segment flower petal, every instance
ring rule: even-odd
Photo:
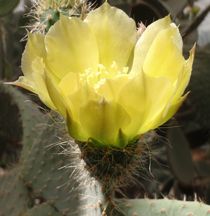
[[[191,49],[189,58],[185,61],[182,72],[181,73],[177,81],[177,89],[174,97],[173,100],[174,101],[178,100],[183,94],[190,80],[192,68],[193,63],[194,59],[195,51],[195,46]]]
[[[34,71],[33,62],[36,58],[44,58],[45,54],[44,39],[44,35],[37,33],[30,34],[29,32],[28,39],[28,40],[24,51],[22,56],[21,63],[21,68],[24,75],[26,77],[29,79],[31,78],[32,74],[37,73],[42,73],[38,70]]]
[[[120,68],[126,66],[137,39],[136,26],[134,20],[128,17],[122,10],[112,7],[106,2],[102,6],[97,9],[90,12],[87,16],[85,20],[89,25],[96,37],[99,49],[100,57],[100,63],[109,68],[114,61]]]
[[[159,117],[161,116],[163,111],[167,105],[173,94],[174,94],[175,88],[172,84],[171,81],[166,78],[162,77],[157,78],[148,76],[149,75],[145,74],[144,77],[146,100],[145,111],[144,122],[142,126],[139,131],[141,134],[146,132],[149,130],[154,129],[154,125],[159,121]]]
[[[79,122],[79,113],[80,107],[84,106],[86,104],[91,100],[99,100],[100,97],[99,96],[96,92],[94,92],[93,88],[92,88],[86,83],[82,83],[77,90],[73,93],[69,95],[68,96],[68,100],[69,100],[71,104],[71,108],[72,114],[74,118],[75,121]]]
[[[57,86],[51,77],[47,76],[46,75],[46,80],[47,86],[49,93],[50,96],[57,109],[57,110],[66,120],[68,128],[69,134],[74,138],[79,141],[87,141],[87,136],[83,130],[82,131],[81,125],[77,122],[75,120],[74,115],[72,115],[71,107],[71,103],[67,97],[62,92],[62,91],[59,86]]]
[[[46,74],[45,76],[46,84],[47,90],[48,88],[49,95],[56,108],[57,111],[65,118],[67,118],[67,112],[69,111],[68,108],[67,101],[64,95],[62,95],[61,91],[58,86],[57,86],[53,80],[49,75],[50,74]]]
[[[173,24],[172,26],[172,23],[170,27],[166,29],[161,31],[157,36],[153,42],[148,52],[143,65],[143,71],[151,76],[155,77],[159,77],[164,76],[169,78],[174,82],[176,81],[179,76],[179,75],[183,68],[185,62],[184,58],[182,54],[182,47],[179,42],[181,37],[178,28]]]
[[[88,103],[91,99],[93,100],[97,100],[98,96],[93,90],[87,83],[79,83],[77,87],[76,84],[74,89],[70,89],[69,93],[63,91],[67,90],[66,87],[67,82],[65,83],[64,81],[60,83],[59,87],[60,91],[64,98],[66,103],[66,105],[68,108],[68,113],[67,117],[68,127],[69,132],[72,137],[79,141],[86,141],[90,138],[88,133],[85,128],[83,128],[82,122],[80,122],[79,114],[80,110],[81,107]],[[76,82],[77,77],[75,76],[70,77],[70,76],[66,79],[75,78],[72,82],[76,83],[77,81]]]
[[[130,123],[125,126],[127,127],[123,128],[124,133],[128,136],[129,140],[130,139],[134,138],[134,136],[138,135],[139,128],[140,128],[143,123],[145,112],[146,106],[146,102],[144,86],[144,81],[142,75],[142,74],[137,75],[139,76],[131,77],[123,87],[119,93],[118,99],[118,103],[124,108],[130,117],[131,119]]]
[[[37,94],[37,91],[34,86],[34,82],[29,79],[28,80],[25,76],[21,76],[18,78],[19,79],[13,82],[8,82],[5,84],[9,84],[18,86],[23,88],[36,94]]]
[[[83,73],[86,69],[90,68],[97,69],[99,57],[98,53],[98,49],[97,45],[96,40],[90,29],[88,25],[78,18],[68,18],[64,16],[61,16],[60,20],[51,27],[45,38],[45,44],[47,52],[47,56],[46,63],[54,75],[61,79],[68,73],[70,72]]]
[[[128,81],[129,83],[129,79],[128,75],[123,75],[112,79],[106,79],[102,85],[98,88],[97,93],[103,97],[108,101],[113,101],[117,102],[119,95],[120,92],[125,85],[127,86]]]
[[[186,60],[183,70],[179,79],[177,82],[175,92],[172,96],[165,108],[160,116],[160,119],[158,125],[154,125],[154,128],[159,126],[160,125],[161,125],[170,119],[177,111],[183,102],[186,98],[188,94],[187,92],[184,96],[182,96],[189,82],[191,74],[193,61],[194,59],[195,45],[190,52],[190,56],[189,56],[188,60]]]
[[[143,78],[141,74],[137,75],[139,76],[135,76],[123,75],[113,79],[108,79],[103,83],[105,84],[101,85],[97,92],[103,97],[104,97],[106,101],[110,102],[114,102],[120,104],[130,117],[130,123],[121,128],[126,137],[131,140],[135,136],[137,135],[138,131],[141,126],[143,122],[144,117],[145,105],[146,102],[144,88],[144,82]]]
[[[181,75],[177,81],[176,85],[174,85],[166,79],[160,78],[153,78],[145,75],[148,85],[147,91],[148,105],[148,114],[145,120],[143,127],[141,129],[142,133],[147,131],[149,129],[153,129],[163,124],[171,118],[177,111],[187,96],[189,94],[186,94],[182,97],[181,97],[185,89],[188,84],[191,74],[193,60],[195,47],[191,50],[189,59],[185,63],[183,67],[183,72],[182,70]],[[156,94],[152,94],[152,92],[156,92]],[[149,93],[150,89],[152,91]]]
[[[186,98],[188,94],[187,92],[184,96],[179,98],[175,103],[168,107],[164,110],[163,111],[162,115],[159,115],[160,118],[156,120],[153,124],[152,129],[156,128],[168,121],[169,119],[173,117],[173,116],[177,111],[179,109],[183,102]]]
[[[33,62],[32,66],[34,73],[33,71],[32,77],[34,84],[34,88],[39,97],[43,102],[44,103],[50,108],[54,110],[56,109],[54,105],[49,96],[48,91],[46,86],[45,77],[45,66],[42,58],[36,58]]]
[[[138,135],[139,128],[142,126],[144,118],[144,114],[146,106],[146,101],[144,87],[144,82],[142,74],[138,74],[138,76],[135,76],[123,75],[119,77],[112,79],[108,79],[103,83],[105,84],[101,85],[97,92],[103,97],[104,95],[105,100],[109,102],[114,102],[120,104],[123,108],[128,114],[130,118],[130,122],[123,127],[121,127],[121,128],[123,132],[126,136],[128,140],[132,140],[136,135]]]
[[[80,88],[80,84],[79,75],[78,73],[70,73],[72,72],[69,73],[65,76],[64,77],[60,82],[59,85],[59,87],[64,95],[67,96],[68,96],[72,94]]]
[[[130,120],[129,116],[123,108],[118,104],[114,103],[110,103],[102,99],[101,101],[97,101],[91,100],[88,103],[81,107],[79,114],[81,124],[85,130],[89,134],[89,138],[93,138],[105,144],[106,145],[116,146],[120,145],[118,138],[120,129],[125,127],[129,122]]]
[[[132,67],[131,73],[140,73],[142,70],[143,64],[151,45],[158,34],[158,33],[167,28],[170,26],[171,20],[169,16],[165,16],[167,17],[158,20],[149,25],[138,40],[138,41],[135,47],[134,54],[133,66]]]
[[[39,98],[49,107],[52,109],[55,109],[54,105],[49,97],[44,78],[45,68],[44,61],[43,63],[43,58],[45,57],[44,36],[40,34],[36,33],[32,34],[28,34],[28,41],[25,48],[22,58],[21,67],[24,74],[24,76],[18,77],[20,78],[16,81],[10,84],[16,85],[24,88],[35,93],[36,94],[38,94]]]

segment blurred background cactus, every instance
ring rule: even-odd
[[[2,80],[6,79],[10,79],[18,76],[21,72],[19,67],[20,63],[21,54],[24,48],[24,44],[20,42],[26,33],[25,29],[21,28],[28,22],[24,14],[26,13],[26,9],[30,4],[28,1],[26,5],[26,3],[22,1],[16,0],[1,0],[0,3],[0,79]]]
[[[11,12],[17,5],[19,2],[19,0],[14,0],[4,1],[2,0],[0,3],[0,16],[4,16]]]
[[[29,24],[29,27],[32,32],[36,31],[46,33],[49,29],[59,18],[61,14],[67,16],[79,16],[77,17],[83,16],[83,18],[88,11],[89,11],[90,7],[90,3],[84,0],[38,0],[34,1],[33,7],[29,15],[32,17],[31,27]]]
[[[170,13],[175,21],[179,25],[184,39],[185,51],[197,41],[197,49],[193,72],[189,88],[191,92],[184,105],[173,119],[156,131],[158,135],[154,142],[148,142],[149,153],[144,162],[144,168],[134,184],[120,189],[127,199],[123,201],[121,192],[115,194],[117,213],[112,213],[118,215],[122,212],[126,215],[164,215],[191,215],[204,216],[209,214],[209,206],[195,202],[186,203],[167,199],[157,200],[153,198],[162,198],[166,197],[175,199],[192,201],[196,199],[201,200],[206,204],[210,204],[210,138],[209,134],[210,126],[210,69],[210,18],[208,14],[210,6],[208,0],[181,0],[177,1],[173,0],[109,0],[110,4],[117,6],[133,17],[137,24],[143,22],[146,26],[153,21]],[[100,191],[93,186],[92,190],[79,182],[81,180],[86,183],[83,177],[75,166],[79,168],[83,166],[79,158],[79,151],[71,143],[66,136],[64,126],[61,119],[47,110],[36,97],[24,91],[1,84],[0,91],[0,216],[21,216],[50,215],[54,216],[67,215],[101,215],[101,203],[103,196]],[[103,1],[61,0],[37,1],[0,0],[0,80],[5,81],[15,80],[21,74],[20,67],[20,59],[24,48],[27,31],[39,31],[45,34],[53,24],[59,19],[60,15],[85,17],[91,6],[97,8]],[[70,154],[65,154],[65,149],[69,149]],[[90,179],[87,172],[85,179]],[[148,201],[145,196],[154,200]],[[181,206],[187,206],[184,210]],[[112,215],[108,211],[107,215]]]

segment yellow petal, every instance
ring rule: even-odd
[[[148,100],[148,113],[143,126],[141,129],[141,134],[149,130],[156,128],[164,123],[170,119],[177,111],[187,96],[189,94],[186,94],[182,97],[181,97],[185,89],[188,84],[191,74],[193,60],[195,47],[191,50],[189,59],[184,63],[183,69],[178,80],[177,81],[176,85],[174,85],[165,79],[159,78],[159,82],[156,78],[149,78],[149,76],[145,76],[147,81],[149,85],[146,91],[148,92],[151,90],[147,97],[149,100],[149,97],[151,101]],[[152,91],[154,92],[152,95]],[[155,92],[157,92],[157,96]]]
[[[80,88],[80,84],[79,75],[78,73],[69,73],[60,81],[59,86],[59,87],[64,95],[67,96],[68,96],[72,94]]]
[[[159,122],[159,117],[161,116],[163,111],[167,105],[175,91],[175,88],[171,82],[167,78],[161,77],[157,78],[153,77],[151,77],[145,74],[144,79],[146,99],[145,111],[144,122],[142,126],[139,131],[140,133],[144,133],[153,128],[153,124],[154,126],[158,120]]]
[[[82,142],[86,142],[88,141],[88,137],[89,137],[83,129],[79,123],[74,121],[73,118],[70,117],[69,113],[67,113],[67,121],[66,119],[67,123],[68,131],[71,137],[78,141]]]
[[[129,81],[129,76],[127,75],[123,75],[112,79],[106,79],[102,85],[98,88],[97,93],[103,97],[108,101],[118,101],[119,95],[120,92],[125,85],[127,86],[127,84]]]
[[[90,134],[89,133],[85,127],[83,127],[83,123],[80,119],[80,111],[81,107],[82,107],[89,103],[90,100],[97,100],[100,98],[99,97],[87,83],[81,83],[79,87],[76,91],[70,91],[70,94],[67,94],[68,104],[71,110],[71,119],[72,121],[77,123],[76,132],[75,130],[75,126],[72,124],[68,124],[69,132],[71,131],[70,135],[71,134],[76,140],[82,141],[86,141],[90,138]],[[84,115],[89,115],[89,113],[84,113]]]
[[[28,78],[24,76],[20,76],[17,81],[11,82],[6,83],[8,84],[15,85],[23,88],[38,95],[41,101],[47,106],[51,109],[56,110],[56,109],[49,96],[48,91],[46,87],[45,81],[43,75],[39,74],[33,74],[33,80]],[[37,86],[38,83],[38,88]]]
[[[87,83],[83,83],[74,93],[68,95],[67,97],[71,104],[71,108],[72,114],[74,118],[74,120],[78,122],[79,120],[79,110],[82,105],[87,104],[89,100],[97,100],[99,99],[99,95],[95,93],[93,88],[90,87]]]
[[[158,34],[156,38],[153,42],[147,54],[147,56],[143,65],[143,69],[145,73],[149,74],[150,76],[159,77],[163,76],[169,78],[174,82],[178,79],[179,75],[183,68],[185,60],[182,54],[182,50],[179,42],[177,42],[181,36],[180,37],[179,31],[175,25],[171,25],[170,27],[162,31]]]
[[[106,2],[102,6],[97,9],[90,12],[85,20],[89,25],[96,37],[99,49],[100,57],[100,63],[109,68],[113,62],[116,62],[119,67],[123,67],[127,65],[129,57],[130,56],[136,42],[137,35],[136,30],[136,26],[134,20],[128,17],[122,10],[112,7]]]
[[[32,67],[33,71],[33,72],[31,77],[33,81],[34,86],[34,90],[35,90],[39,97],[42,101],[46,105],[50,108],[55,110],[56,109],[54,105],[49,96],[48,91],[46,86],[45,77],[45,68],[42,58],[38,58],[38,56],[32,63],[31,69]]]
[[[114,102],[120,104],[123,108],[128,114],[130,118],[130,122],[123,127],[121,127],[122,130],[128,139],[130,139],[134,138],[137,134],[143,122],[144,118],[145,104],[146,102],[144,88],[144,82],[143,78],[140,73],[138,76],[132,77],[128,75],[123,75],[113,79],[107,79],[100,87],[97,91],[102,97],[104,97],[107,102]]]
[[[171,20],[169,16],[165,16],[167,17],[158,20],[149,25],[138,40],[138,41],[135,47],[134,54],[133,66],[132,67],[131,73],[140,73],[142,70],[143,64],[151,45],[158,34],[159,33],[170,26]]]
[[[67,96],[68,95],[63,94],[63,92],[61,88],[54,82],[52,78],[47,75],[46,78],[47,87],[48,89],[51,100],[52,100],[56,107],[58,112],[65,118],[66,118],[69,134],[74,138],[79,141],[87,141],[88,137],[88,136],[85,132],[81,126],[79,122],[75,121],[77,120],[73,109],[74,108],[71,102]],[[79,107],[76,108],[79,109]]]
[[[98,50],[95,38],[90,29],[88,25],[78,18],[69,18],[62,15],[60,19],[53,27],[51,27],[45,38],[45,44],[47,52],[47,58],[46,63],[54,75],[61,79],[68,73],[70,72],[83,73],[86,69],[91,68],[96,69],[98,65],[98,61],[99,57],[98,54]]]
[[[29,79],[28,80],[25,76],[21,76],[18,78],[19,79],[13,82],[7,82],[7,84],[15,85],[21,87],[34,93],[37,94],[37,91],[34,86],[34,82]]]
[[[156,120],[152,125],[151,129],[154,129],[158,127],[166,122],[173,117],[173,116],[178,110],[182,104],[183,102],[186,98],[188,94],[189,93],[185,94],[182,98],[181,96],[174,104],[171,104],[171,106],[167,107],[166,108],[163,112],[159,119],[156,119]]]
[[[123,132],[131,139],[138,134],[139,129],[143,123],[145,112],[146,106],[146,102],[144,86],[144,82],[143,78],[141,74],[138,75],[129,79],[128,79],[127,83],[123,87],[119,93],[118,99],[118,103],[123,107],[130,117],[130,120],[131,118],[129,125],[128,123],[124,129],[123,127]]]
[[[28,40],[24,51],[22,56],[21,63],[21,68],[23,73],[26,77],[30,79],[31,75],[34,73],[39,73],[39,71],[34,71],[34,69],[32,65],[34,60],[38,57],[39,58],[43,58],[45,55],[44,39],[44,35],[37,33],[30,34],[29,32],[28,39]]]
[[[49,95],[52,101],[55,106],[57,111],[65,118],[67,118],[68,106],[67,101],[64,95],[62,95],[61,91],[50,76],[48,75],[50,74],[45,74],[45,76],[46,86],[49,93]]]
[[[35,34],[29,34],[28,37],[28,41],[25,48],[22,58],[21,67],[24,74],[24,77],[20,77],[17,81],[13,82],[14,85],[20,86],[24,88],[37,94],[38,94],[39,98],[49,107],[52,109],[55,109],[54,105],[49,97],[48,93],[44,79],[45,67],[43,60],[45,57],[44,36],[44,35],[37,33],[33,33]]]
[[[184,62],[183,70],[178,78],[177,83],[177,89],[175,94],[173,98],[173,101],[175,101],[179,99],[183,94],[190,80],[192,68],[195,52],[195,46],[191,49],[190,54],[189,58]]]
[[[161,115],[160,116],[160,121],[158,126],[164,123],[170,119],[177,111],[180,106],[187,96],[189,94],[187,93],[182,97],[183,94],[189,82],[191,74],[193,61],[194,57],[195,47],[195,45],[190,52],[190,54],[189,58],[185,62],[182,72],[181,72],[176,84],[174,92],[166,105]],[[156,127],[155,125],[154,128]]]
[[[176,85],[175,91],[171,98],[171,99],[168,100],[168,103],[160,116],[160,118],[157,122],[153,127],[154,128],[158,127],[158,126],[163,124],[171,118],[177,111],[183,102],[186,98],[188,94],[187,92],[184,96],[182,96],[189,82],[191,74],[193,61],[194,57],[195,47],[195,45],[190,52],[190,56],[189,57],[186,61],[184,65],[183,70]]]
[[[94,138],[96,140],[105,144],[105,145],[118,146],[119,142],[118,138],[120,129],[124,127],[128,124],[130,120],[129,116],[123,108],[119,104],[113,103],[109,103],[106,101],[102,99],[101,101],[95,101],[91,100],[85,105],[81,107],[79,115],[80,119],[80,121],[83,127],[87,132],[88,133],[90,138]]]

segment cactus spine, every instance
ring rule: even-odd
[[[55,22],[59,20],[60,15],[69,16],[67,17],[75,16],[79,17],[84,18],[87,13],[89,12],[90,8],[90,4],[86,3],[86,1],[84,0],[47,0],[49,1],[43,0],[35,0],[34,5],[29,16],[31,16],[35,21],[28,26],[30,31],[33,32],[37,32],[46,33]]]

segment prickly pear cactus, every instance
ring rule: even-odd
[[[53,114],[43,114],[26,96],[9,86],[0,85],[0,110],[6,115],[1,120],[1,125],[5,125],[9,122],[22,148],[19,157],[10,169],[6,168],[0,178],[0,216],[44,216],[49,215],[56,216],[87,215],[96,216],[143,215],[147,216],[164,215],[173,216],[177,215],[182,216],[193,216],[191,215],[203,216],[210,215],[209,206],[196,202],[188,202],[164,199],[162,200],[149,200],[145,199],[139,200],[120,200],[115,198],[115,192],[122,187],[130,184],[134,182],[136,176],[140,175],[140,171],[143,166],[142,159],[144,154],[146,153],[145,148],[151,140],[151,133],[148,140],[144,138],[136,142],[124,149],[98,148],[87,143],[74,143],[67,134],[62,119]],[[33,13],[37,22],[31,26],[31,31],[37,31],[45,34],[53,24],[62,16],[77,16],[84,17],[89,8],[83,1],[53,0],[47,1],[41,0],[36,3]],[[11,109],[11,113],[6,111]],[[14,112],[14,116],[9,114]],[[16,124],[11,124],[15,120]],[[4,130],[2,134],[6,134]]]
[[[47,216],[45,215],[50,216],[62,216],[62,214],[57,211],[57,210],[52,207],[50,203],[48,204],[49,203],[44,203],[42,204],[41,204],[27,211],[23,216]]]
[[[20,125],[11,125],[14,129],[17,127],[22,127],[22,149],[19,162],[8,170],[7,168],[0,177],[0,216],[33,216],[37,215],[68,216],[73,215],[84,216],[89,215],[98,216],[102,215],[113,216],[123,215],[127,216],[132,215],[166,215],[173,216],[177,215],[181,216],[192,215],[205,216],[210,214],[209,206],[196,202],[188,202],[172,200],[149,200],[145,199],[139,200],[116,200],[113,194],[106,199],[107,194],[105,192],[105,202],[100,187],[109,182],[102,179],[104,174],[106,178],[110,171],[116,172],[114,167],[120,165],[116,162],[109,168],[107,173],[100,164],[100,159],[95,165],[93,159],[87,157],[88,154],[98,156],[89,150],[85,149],[81,151],[86,151],[87,155],[83,155],[83,160],[80,156],[80,151],[78,147],[66,134],[62,120],[55,115],[44,114],[24,95],[12,87],[4,85],[0,85],[0,102],[2,111],[6,110],[5,105],[8,109],[15,105]],[[100,182],[95,184],[90,176],[91,172],[90,165],[95,167],[93,178],[97,174],[100,178]],[[111,159],[111,154],[117,155],[123,152],[117,152],[113,150],[105,153],[108,163]],[[6,113],[5,121],[9,121],[9,117],[15,118],[10,113]],[[5,103],[5,93],[10,99],[11,103]],[[144,149],[140,148],[141,151],[134,151],[134,154],[140,153]],[[117,173],[112,173],[112,177],[117,176]],[[88,166],[89,175],[85,168]],[[1,122],[2,126],[6,123]],[[106,188],[110,189],[109,184]],[[113,158],[117,160],[117,156]],[[108,207],[111,203],[111,208]]]
[[[121,202],[117,208],[121,208],[121,211],[124,215],[129,216],[139,216],[143,215],[148,216],[201,216],[209,216],[210,214],[210,206],[204,204],[196,201],[183,201],[164,199],[157,200],[141,199],[135,199],[131,200],[127,200],[121,201]]]
[[[31,12],[31,17],[34,17],[35,22],[30,25],[30,29],[32,32],[36,31],[44,33],[46,33],[55,22],[59,20],[60,16],[75,16],[79,17],[84,18],[87,13],[90,9],[90,4],[85,0],[48,0],[50,1],[42,0],[37,0],[32,11]]]
[[[63,141],[63,129],[60,124],[60,130],[59,131],[53,123],[54,120],[40,112],[36,106],[25,96],[12,87],[3,85],[0,86],[0,98],[1,108],[5,109],[15,105],[17,109],[16,115],[19,116],[20,125],[11,125],[14,131],[16,127],[22,127],[23,132],[22,137],[22,149],[19,161],[18,163],[9,169],[6,169],[0,178],[0,193],[1,197],[0,202],[0,216],[17,216],[22,215],[27,212],[28,215],[33,215],[33,213],[43,208],[43,209],[51,211],[49,207],[39,207],[39,205],[46,203],[50,203],[50,206],[62,215],[70,215],[70,213],[75,212],[79,203],[79,194],[74,192],[70,193],[77,186],[73,177],[70,177],[74,168],[60,169],[64,166],[67,166],[70,162],[70,158],[58,153],[61,151],[58,144]],[[12,102],[12,104],[4,103],[5,93]],[[6,113],[5,121],[10,118],[10,113]],[[1,122],[2,126],[7,122]]]
[[[26,186],[31,190],[34,201],[39,200],[39,202],[50,202],[53,207],[63,214],[69,215],[71,212],[75,211],[74,206],[77,206],[79,201],[79,197],[69,192],[73,188],[78,186],[69,179],[71,175],[72,169],[62,168],[66,166],[70,163],[70,159],[63,155],[59,155],[60,147],[55,145],[59,144],[59,138],[61,135],[58,130],[57,131],[53,125],[48,125],[41,136],[39,136],[35,142],[27,152],[24,152],[23,160],[21,166],[22,170],[21,171],[22,178]]]
[[[0,203],[0,216],[10,216],[8,215],[14,216],[18,216],[24,214],[30,204],[30,196],[29,198],[27,189],[21,179],[19,175],[20,170],[19,166],[11,171],[6,171],[6,173],[2,175],[0,175],[0,198],[1,196]]]

